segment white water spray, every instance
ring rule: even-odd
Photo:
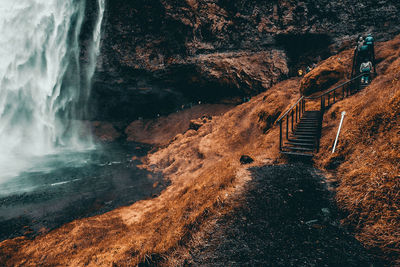
[[[32,167],[34,157],[57,153],[64,150],[83,150],[93,146],[90,138],[82,136],[82,127],[76,120],[84,109],[90,93],[91,80],[95,70],[97,54],[99,54],[101,26],[104,12],[105,0],[98,0],[99,10],[93,33],[93,39],[88,49],[88,62],[86,67],[80,66],[80,57],[79,37],[85,12],[85,2],[73,0],[24,0],[12,1],[0,0],[0,181],[5,178],[15,176],[19,173]]]

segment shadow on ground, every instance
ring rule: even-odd
[[[207,230],[205,240],[190,248],[190,259],[185,259],[185,265],[226,266],[367,266],[371,264],[375,266],[383,264],[370,255],[354,237],[341,228],[339,222],[340,216],[332,201],[332,195],[323,179],[313,167],[301,164],[291,164],[287,165],[258,167],[250,169],[254,179],[248,184],[244,194],[234,201],[241,205],[231,213],[217,220],[215,227]]]

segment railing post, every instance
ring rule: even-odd
[[[302,99],[300,105],[301,103],[301,116],[303,114],[303,110],[304,106],[303,107],[304,103],[304,99]]]
[[[294,112],[292,109],[291,116],[291,124],[292,122],[291,126],[292,134],[294,131]]]
[[[303,109],[303,100],[301,100],[300,103],[300,115],[302,115]],[[301,118],[301,117],[300,116],[300,118]]]
[[[349,97],[351,88],[354,86],[354,82],[355,81],[351,82],[351,86],[347,86],[347,97]]]
[[[342,92],[342,99],[346,98],[345,97],[345,85],[343,85]]]
[[[348,86],[347,89],[347,96],[348,98],[351,94],[351,88],[353,88],[355,84],[353,80],[351,83],[351,86]]]
[[[318,125],[318,134],[316,142],[317,152],[318,153],[319,153],[320,147],[320,140],[322,133],[322,123],[324,114],[324,110],[323,112],[320,112],[320,115]],[[323,101],[324,103],[324,100]]]
[[[302,101],[299,102],[298,114],[299,112],[298,117],[299,121],[300,121],[302,112]]]
[[[336,90],[334,90],[333,93],[333,105],[336,101]]]
[[[320,101],[320,110],[322,113],[323,109],[323,96],[321,96]]]
[[[280,126],[280,136],[279,139],[280,137],[279,144],[279,148],[281,152],[282,148],[282,120],[279,122]]]
[[[287,121],[286,126],[286,138],[288,141],[289,135],[289,117],[287,114],[286,119],[286,123]]]
[[[301,100],[299,104],[297,107],[297,111],[298,115],[297,113],[298,119],[299,122],[301,115],[300,117],[301,112],[300,108],[301,110]]]
[[[298,105],[296,105],[295,114],[295,121],[297,124],[298,120]]]

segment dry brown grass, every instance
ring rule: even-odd
[[[308,96],[318,92],[326,90],[328,87],[333,85],[348,78],[349,74],[349,70],[351,70],[352,66],[352,59],[354,50],[350,49],[342,52],[329,58],[329,59],[322,62],[314,69],[312,71],[305,75],[300,84],[300,90],[304,95]]]
[[[185,132],[189,126],[191,121],[202,117],[203,116],[214,116],[223,114],[234,107],[233,105],[204,104],[202,105],[196,105],[192,108],[183,110],[177,113],[173,113],[156,119],[137,120],[133,122],[126,128],[125,132],[127,136],[127,140],[131,141],[156,145],[163,145],[167,144],[179,133]]]
[[[234,194],[238,193],[249,178],[239,162],[240,155],[247,154],[255,159],[254,165],[278,163],[279,156],[277,144],[279,129],[273,126],[274,120],[298,98],[299,79],[292,79],[279,84],[264,93],[220,116],[216,116],[197,130],[190,130],[183,134],[178,134],[170,144],[150,155],[144,167],[161,171],[171,180],[171,184],[158,198],[140,201],[128,207],[123,207],[99,216],[75,221],[33,240],[21,239],[8,240],[0,243],[0,262],[5,262],[7,266],[51,266],[58,265],[81,266],[132,266],[140,262],[161,259],[165,253],[170,253],[181,244],[187,242],[210,214],[230,212],[222,204]],[[379,46],[377,50],[380,76],[365,90],[333,106],[325,115],[324,133],[321,143],[321,151],[317,157],[317,165],[336,173],[340,184],[338,188],[338,203],[351,214],[346,221],[355,226],[360,240],[368,246],[381,248],[399,263],[399,205],[399,161],[399,125],[400,81],[399,38]],[[337,153],[331,156],[330,151],[336,131],[339,115],[342,110],[348,111]]]
[[[358,239],[369,248],[383,250],[388,259],[400,263],[400,73],[400,36],[392,41],[379,45],[377,49],[378,67],[379,75],[369,87],[347,99],[336,104],[325,114],[323,137],[321,141],[321,150],[317,160],[318,165],[336,173],[339,183],[337,190],[337,198],[339,205],[350,214],[344,222],[354,227],[356,231]],[[330,153],[342,110],[347,112],[337,151],[334,155]]]
[[[85,265],[92,266],[131,266],[143,261],[159,260],[166,253],[186,242],[209,214],[224,213],[230,210],[220,206],[234,194],[240,192],[241,187],[249,178],[239,160],[241,154],[248,154],[256,160],[254,164],[273,163],[279,156],[276,142],[278,135],[278,128],[272,128],[274,120],[292,103],[298,98],[298,78],[284,82],[221,116],[216,116],[197,130],[190,130],[183,134],[178,134],[168,146],[160,149],[149,157],[144,167],[160,171],[171,180],[171,185],[157,198],[137,202],[131,206],[120,208],[105,214],[90,218],[75,221],[33,240],[23,239],[8,240],[0,243],[0,262],[6,262],[6,266],[51,266],[58,265],[81,266]]]

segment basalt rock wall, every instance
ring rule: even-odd
[[[400,32],[400,1],[352,0],[337,1],[319,0],[292,1],[276,0],[272,1],[240,0],[233,1],[225,0],[108,0],[107,5],[106,16],[103,29],[102,51],[99,59],[92,97],[92,114],[97,119],[128,119],[139,116],[150,117],[160,113],[168,113],[185,103],[201,101],[218,102],[223,99],[255,94],[267,89],[277,82],[295,73],[299,67],[315,62],[352,45],[356,37],[361,33],[372,32],[377,40],[386,40]],[[91,13],[96,12],[92,0],[88,0],[88,18]]]

